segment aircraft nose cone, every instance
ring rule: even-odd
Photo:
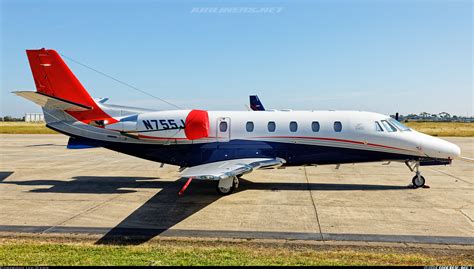
[[[460,156],[461,152],[460,147],[452,143],[439,138],[431,137],[424,137],[422,144],[424,153],[430,157],[448,159],[452,159]]]
[[[451,158],[458,157],[462,156],[461,155],[461,151],[460,147],[455,144],[451,143],[449,152],[451,154]]]
[[[440,153],[442,158],[445,158],[452,159],[461,155],[461,152],[460,147],[454,144],[440,139],[443,143],[440,144],[438,150]]]

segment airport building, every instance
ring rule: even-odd
[[[44,115],[41,113],[26,113],[24,118],[25,120],[25,122],[44,122]]]

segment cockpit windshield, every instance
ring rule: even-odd
[[[412,130],[398,121],[392,118],[390,118],[386,120],[392,124],[396,126],[395,127],[401,131],[410,131]]]
[[[397,132],[397,128],[396,128],[390,123],[386,120],[382,120],[381,122],[387,132]]]

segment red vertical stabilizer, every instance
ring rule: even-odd
[[[65,111],[78,120],[87,123],[97,120],[106,120],[110,123],[118,122],[112,118],[101,109],[97,105],[80,82],[71,71],[56,51],[44,49],[26,51],[36,86],[37,92],[49,96],[83,105],[93,109],[82,111]]]

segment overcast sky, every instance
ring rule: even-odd
[[[35,89],[24,49],[50,48],[182,107],[216,110],[244,110],[250,94],[258,94],[266,108],[366,110],[388,114],[396,113],[447,112],[459,115],[473,115],[472,60],[473,10],[471,1],[378,1],[372,0],[304,1],[77,1],[11,1],[1,0],[1,115],[21,116],[26,112],[40,112],[39,107],[9,92],[16,90]],[[109,102],[160,109],[172,109],[169,105],[135,91],[66,59],[67,63],[93,97],[110,97]]]

